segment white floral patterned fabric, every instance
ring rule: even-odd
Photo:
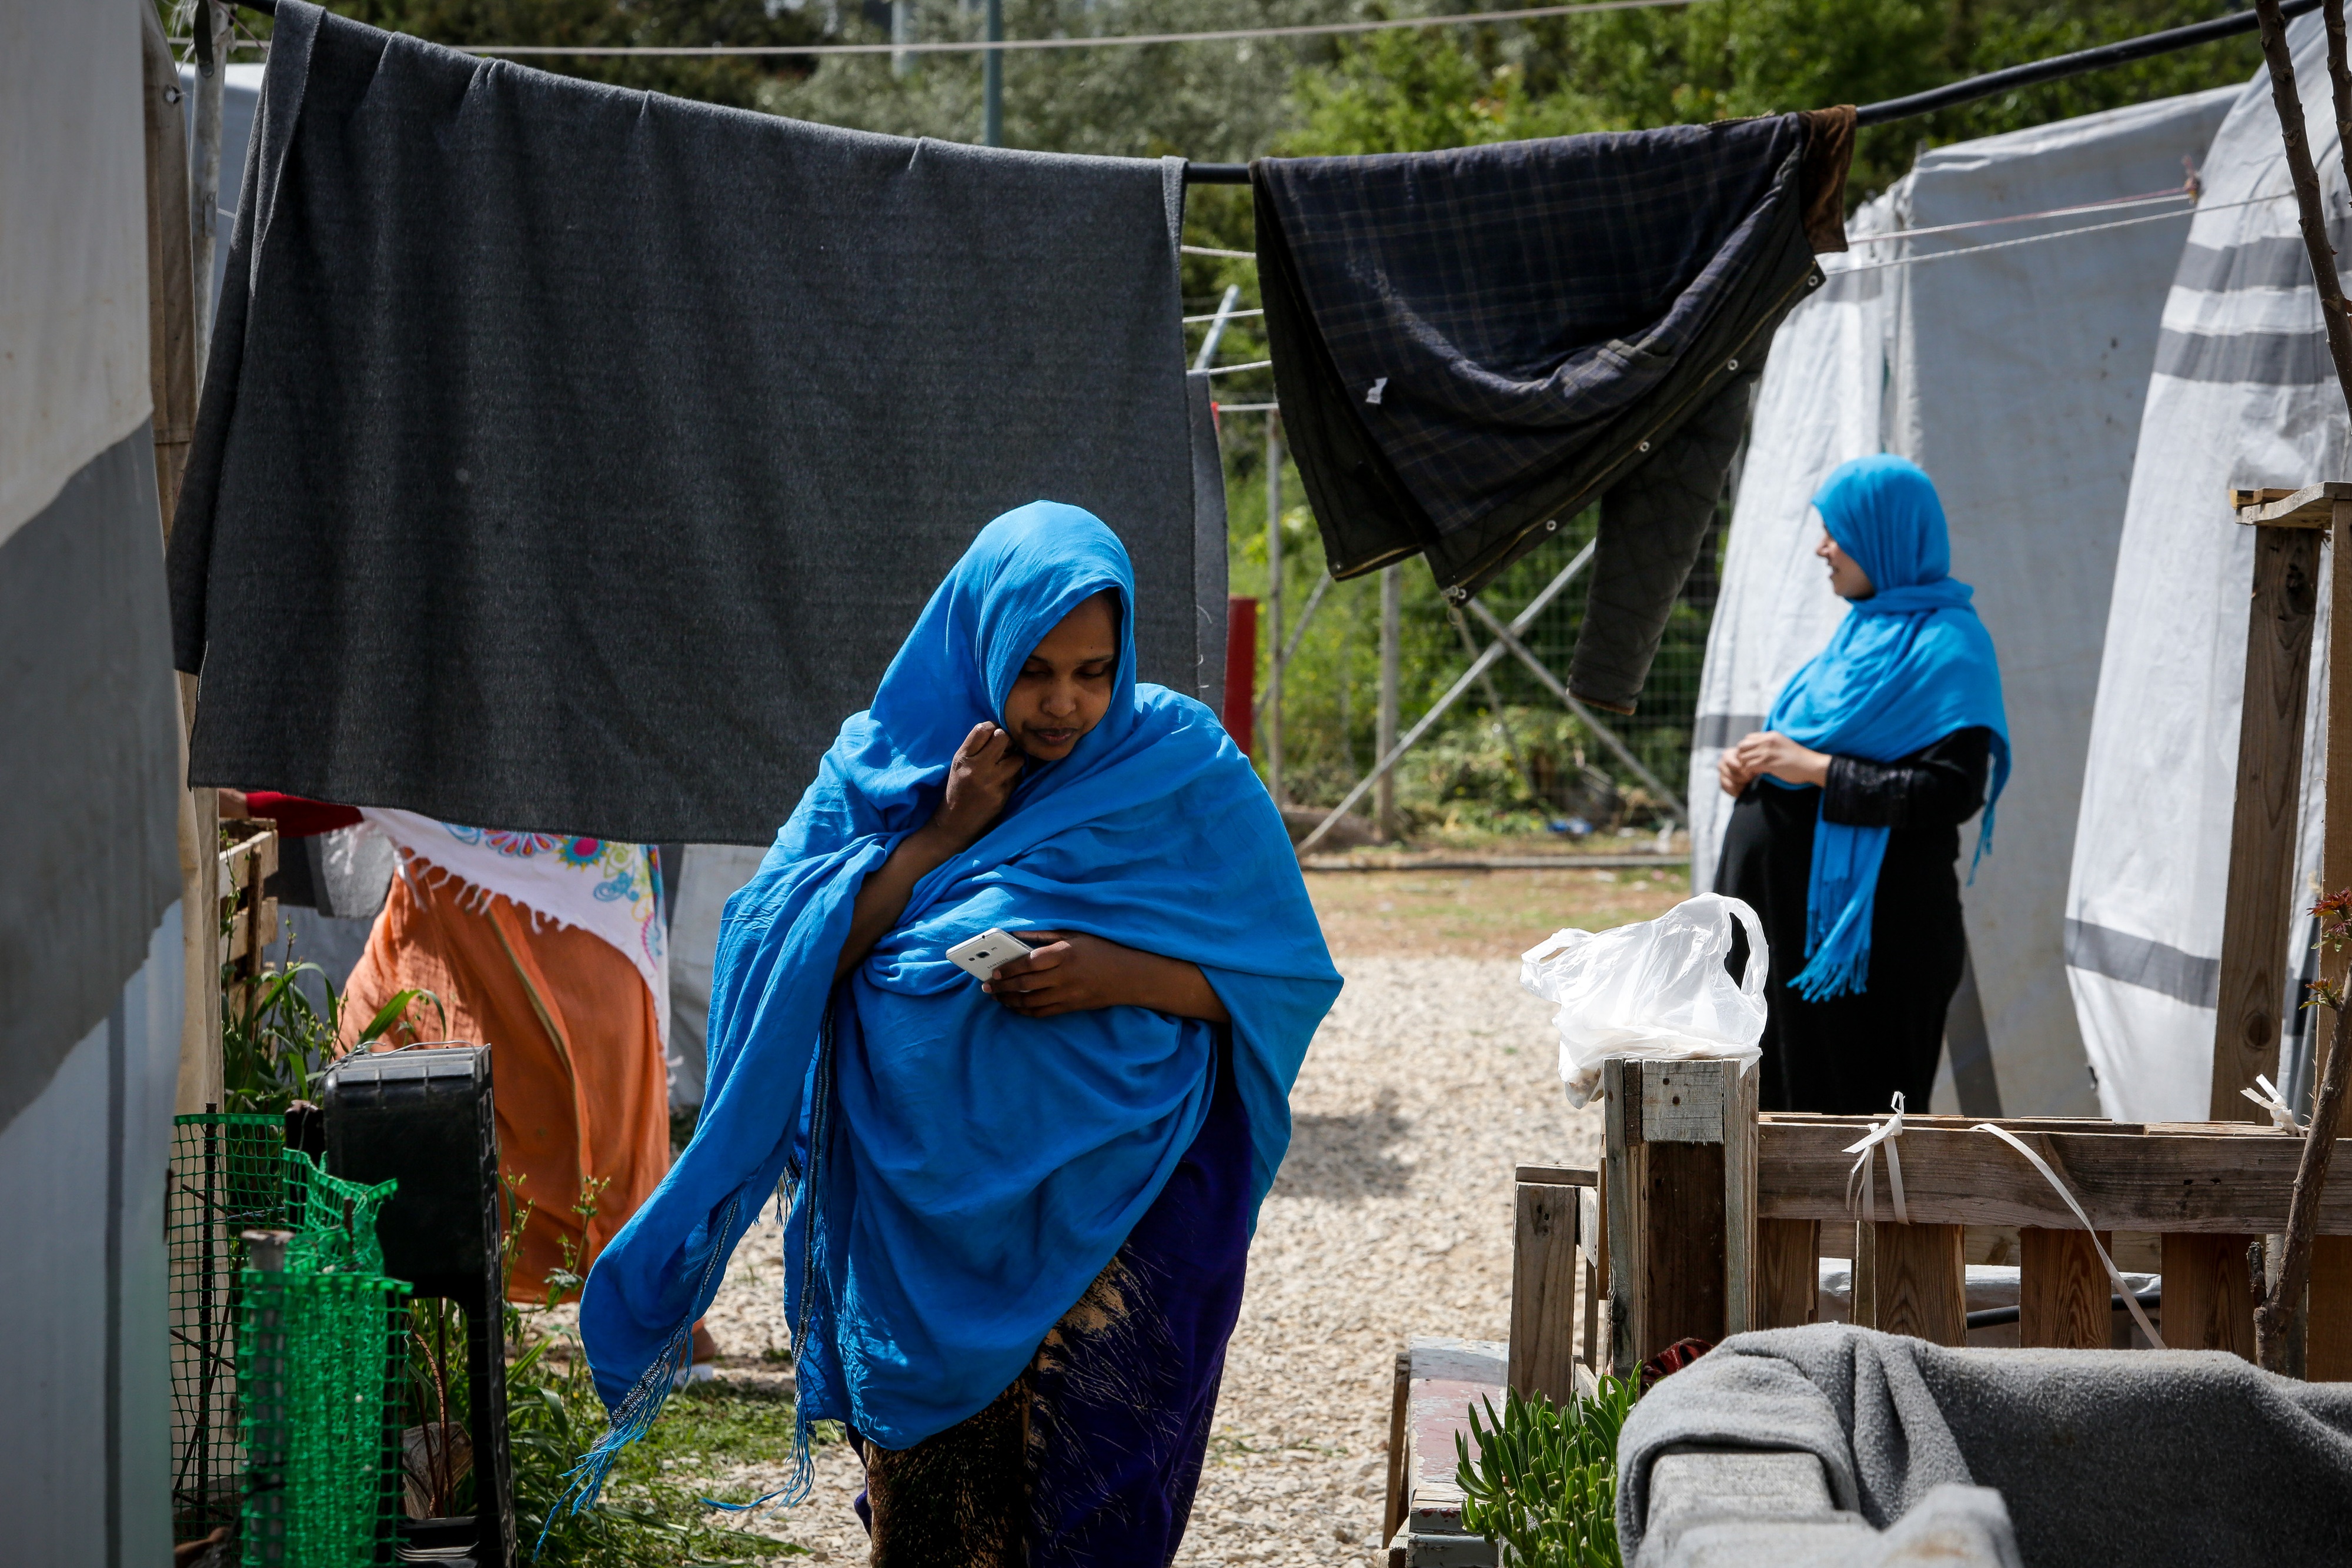
[[[665,1047],[669,1025],[667,956],[656,859],[648,845],[568,835],[468,827],[397,810],[367,808],[364,820],[389,838],[401,852],[401,875],[417,874],[412,858],[466,884],[486,901],[502,894],[541,918],[586,930],[618,948],[637,969],[652,994]]]

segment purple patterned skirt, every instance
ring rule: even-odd
[[[1208,1118],[1164,1187],[1108,1267],[1044,1341],[1028,1369],[984,1411],[908,1449],[888,1450],[852,1431],[867,1479],[856,1505],[871,1535],[875,1568],[1139,1568],[1171,1562],[1185,1529],[1205,1452],[1228,1341],[1240,1308],[1249,1238],[1252,1144],[1221,1030],[1216,1086]]]

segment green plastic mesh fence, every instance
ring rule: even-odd
[[[284,1223],[283,1121],[269,1114],[208,1113],[176,1116],[167,1209],[173,1422],[173,1529],[175,1541],[201,1540],[219,1527],[237,1524],[246,1465],[238,1396],[236,1338],[241,1306],[242,1231]]]
[[[238,1353],[247,1462],[241,1561],[248,1568],[368,1568],[394,1561],[399,1500],[399,1443],[409,1286],[383,1276],[373,1219],[395,1184],[363,1186],[324,1174],[305,1155],[295,1152],[283,1159],[288,1207],[295,1230],[281,1270],[245,1270]]]
[[[287,1266],[289,1271],[383,1274],[383,1258],[376,1232],[376,1215],[397,1188],[394,1180],[367,1186],[323,1172],[307,1154],[294,1150],[284,1155],[285,1224],[296,1232],[289,1245]]]
[[[367,1568],[394,1561],[398,1500],[398,1399],[408,1287],[376,1275],[295,1272],[247,1271],[238,1370],[245,1382],[245,1432],[249,1458],[241,1560],[247,1568]]]

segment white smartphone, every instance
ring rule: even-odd
[[[1031,947],[1003,930],[992,928],[947,949],[946,957],[968,973],[983,981],[991,979],[998,967],[1032,952]]]

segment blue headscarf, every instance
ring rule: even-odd
[[[807,1424],[841,1418],[888,1448],[908,1447],[978,1412],[1011,1384],[1150,1205],[1205,1120],[1215,1080],[1213,1026],[1128,1006],[1035,1019],[1010,1013],[943,957],[945,948],[992,927],[1082,931],[1200,966],[1230,1014],[1234,1073],[1254,1140],[1254,1213],[1289,1142],[1287,1094],[1312,1035],[1339,988],[1279,813],[1213,715],[1195,700],[1135,679],[1132,569],[1116,535],[1087,511],[1041,500],[992,521],[937,591],[885,675],[870,709],[849,718],[756,877],[729,901],[716,954],[705,1108],[693,1144],[595,1263],[581,1299],[581,1336],[614,1427],[576,1478],[575,1500],[590,1499],[614,1454],[650,1422],[732,1249],[782,1176],[795,1184],[784,1249],[801,1438],[790,1496],[805,1490]],[[833,977],[861,881],[939,806],[951,756],[977,722],[1002,719],[1013,680],[1037,643],[1078,604],[1106,589],[1118,595],[1120,658],[1107,716],[1061,762],[1032,766],[983,839],[919,882],[898,925],[838,987]]]
[[[1882,763],[1895,761],[1966,727],[1991,730],[1992,777],[1976,853],[1980,858],[1993,841],[1994,808],[2011,770],[2011,753],[1997,658],[1990,634],[1971,606],[1971,586],[1950,577],[1947,524],[1932,480],[1907,458],[1881,455],[1850,461],[1834,470],[1812,500],[1831,537],[1867,573],[1875,591],[1855,601],[1822,652],[1792,676],[1772,707],[1765,727],[1812,748]],[[1891,830],[1821,821],[1816,822],[1809,891],[1805,967],[1791,981],[1808,1001],[1867,989],[1874,889]]]

